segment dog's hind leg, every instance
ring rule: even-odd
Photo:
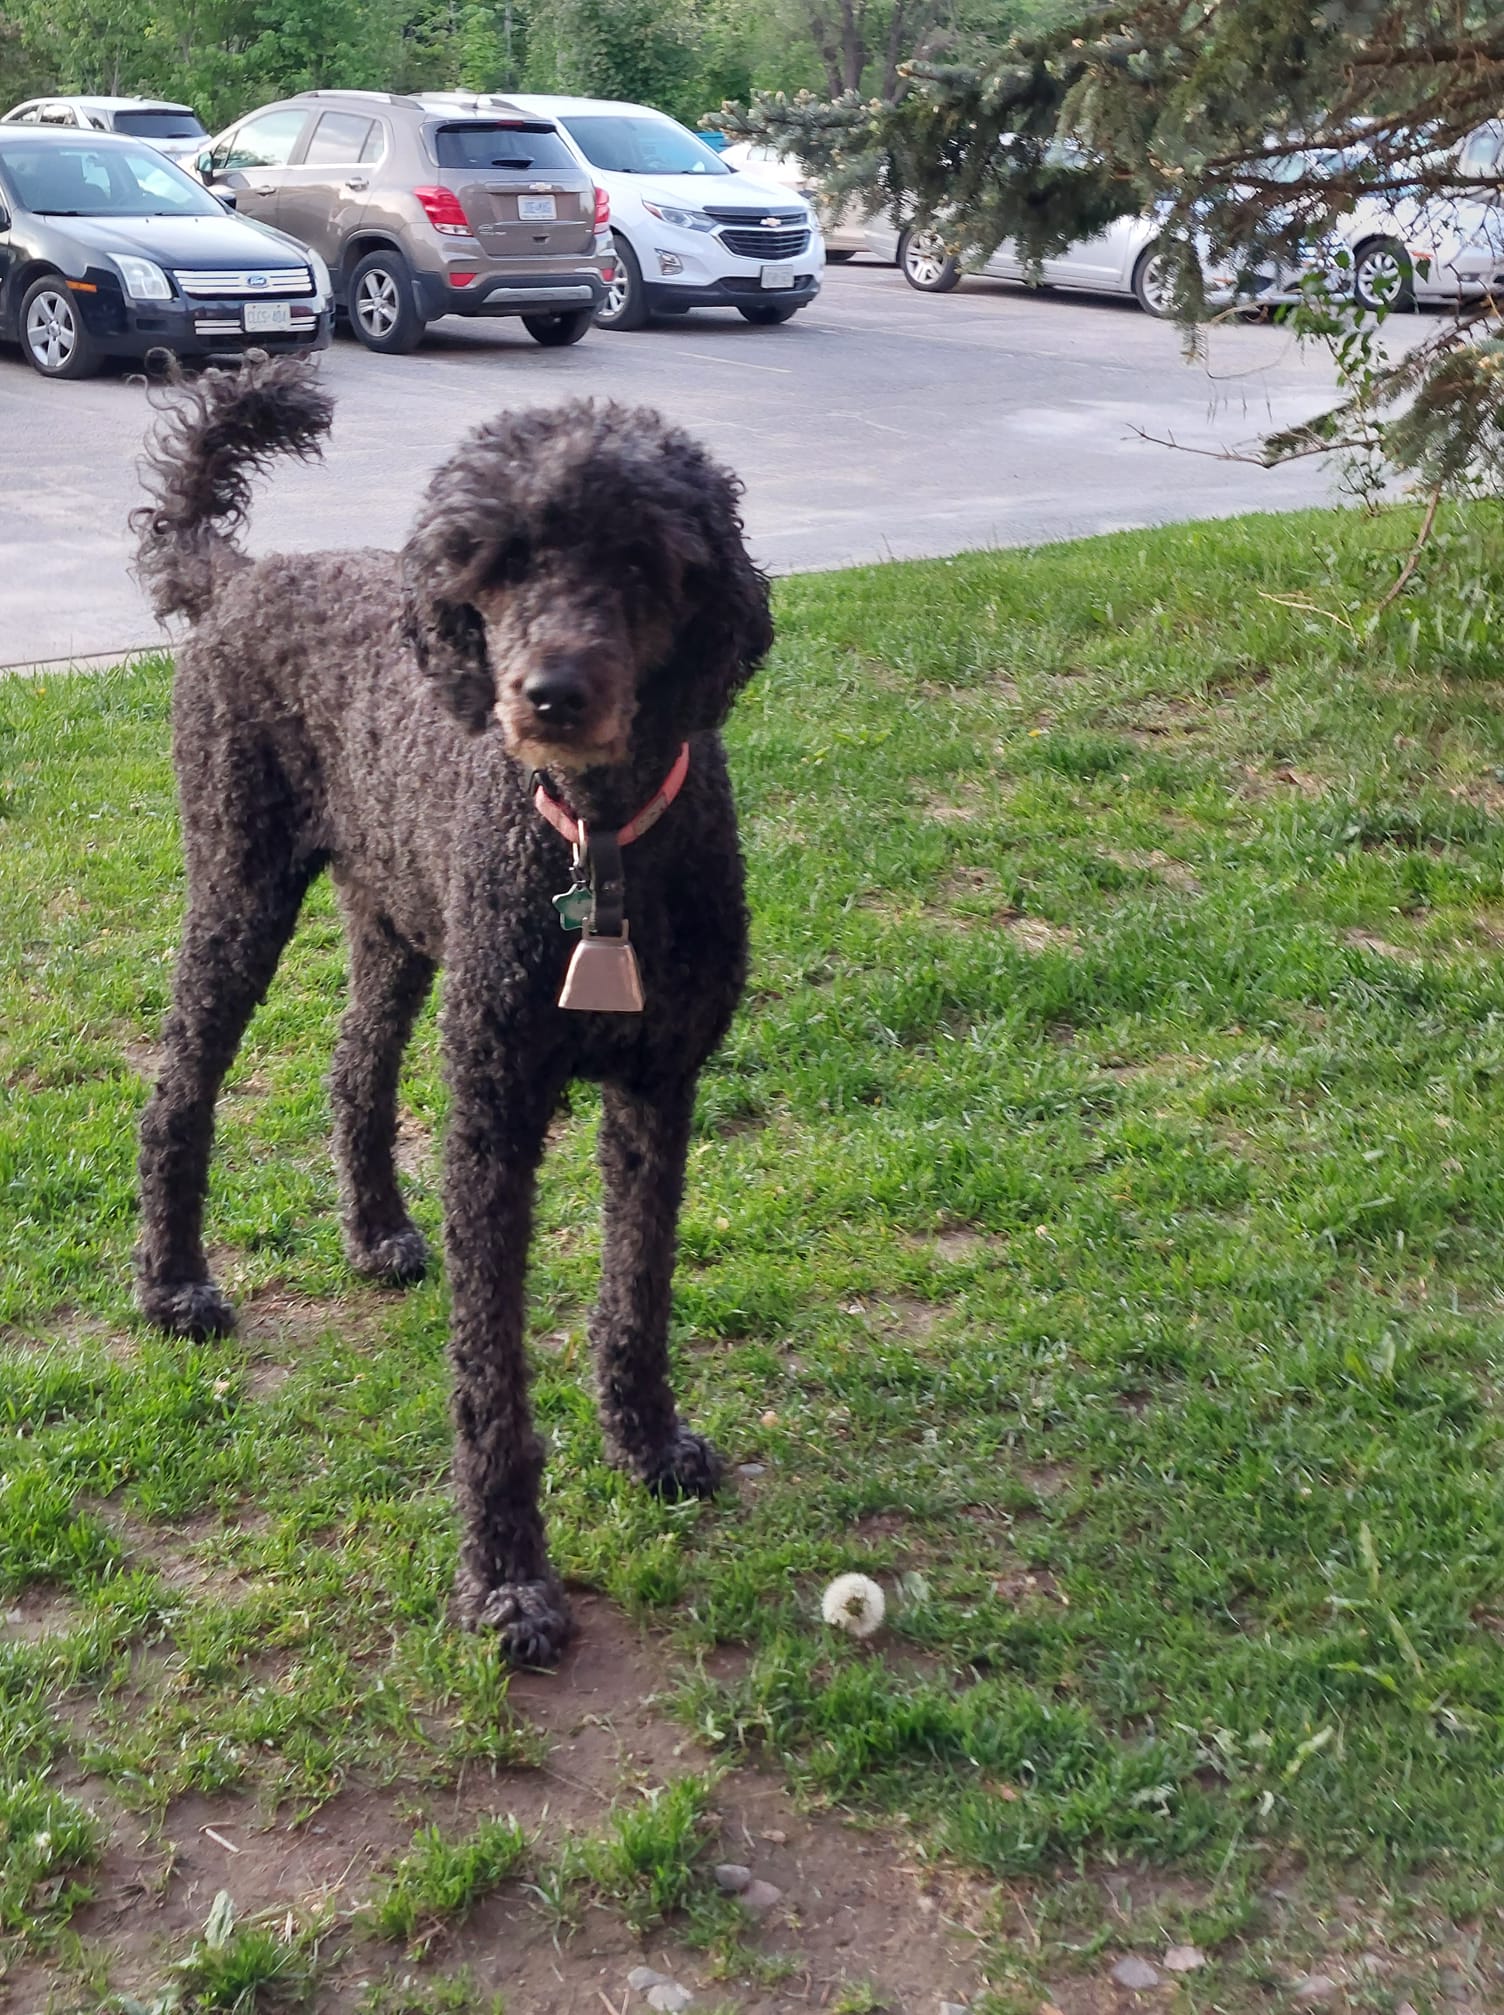
[[[173,1005],[164,1028],[162,1072],[143,1116],[140,1138],[141,1231],[135,1255],[137,1304],[150,1320],[171,1333],[197,1337],[224,1333],[234,1326],[233,1308],[211,1280],[202,1244],[202,1224],[217,1094],[252,1014],[267,990],[315,868],[285,861],[249,881],[224,871],[205,878],[206,886],[192,897],[174,980]]]
[[[609,1084],[604,1088],[598,1154],[604,1182],[604,1231],[601,1288],[590,1326],[607,1452],[610,1459],[662,1496],[712,1495],[721,1480],[723,1465],[714,1445],[679,1422],[669,1382],[667,1345],[676,1239],[695,1087],[691,1077],[646,1096]]]
[[[339,1173],[346,1252],[356,1273],[401,1285],[422,1278],[428,1257],[425,1241],[408,1216],[398,1186],[393,1154],[397,1112],[397,1090],[402,1056],[435,974],[434,962],[405,943],[386,917],[367,907],[353,894],[341,896],[350,951],[350,997],[334,1053],[330,1079],[335,1155]]]

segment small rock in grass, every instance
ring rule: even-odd
[[[738,1465],[737,1474],[746,1479],[754,1479],[763,1475],[767,1469],[764,1464],[756,1462],[748,1462]]]
[[[1293,1999],[1306,2003],[1320,2003],[1333,1998],[1339,1991],[1338,1983],[1331,1977],[1324,1974],[1306,1974],[1294,1983],[1291,1990]]]
[[[676,1981],[666,1979],[649,1989],[647,1997],[649,2004],[663,2015],[680,2015],[680,2011],[689,2007],[693,1999],[692,1993]]]
[[[654,1986],[664,1983],[669,1977],[649,1967],[640,1966],[631,1970],[627,1977],[629,1986],[636,1991],[645,1993]]]
[[[778,1887],[760,1879],[753,1879],[738,1894],[738,1902],[754,1916],[763,1916],[778,1903],[783,1893]]]
[[[753,1879],[751,1869],[741,1864],[718,1864],[713,1872],[716,1885],[723,1893],[735,1895],[746,1891]]]
[[[1154,1966],[1138,1956],[1130,1955],[1119,1961],[1112,1969],[1112,1978],[1118,1985],[1137,1991],[1147,1990],[1161,1985],[1161,1976]]]
[[[1167,1970],[1177,1974],[1191,1972],[1205,1964],[1204,1956],[1195,1945],[1176,1945],[1170,1947],[1165,1954],[1162,1963]]]

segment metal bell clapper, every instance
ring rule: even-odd
[[[557,1004],[560,1009],[609,1013],[642,1013],[645,1004],[636,955],[628,940],[628,926],[624,920],[617,935],[593,934],[586,929],[572,956]]]

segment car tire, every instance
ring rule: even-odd
[[[920,291],[932,293],[948,293],[958,285],[961,275],[959,264],[944,248],[943,242],[934,231],[916,231],[911,227],[905,229],[898,242],[897,262],[908,284]]]
[[[1131,288],[1134,298],[1141,310],[1155,319],[1166,319],[1175,312],[1164,257],[1151,244],[1140,256],[1133,270]]]
[[[764,303],[738,304],[738,313],[749,323],[761,326],[768,326],[788,323],[804,303],[785,303]]]
[[[1373,312],[1389,309],[1407,309],[1414,306],[1415,298],[1413,265],[1403,245],[1392,239],[1376,239],[1362,246],[1353,257],[1353,294],[1358,306]]]
[[[380,354],[395,355],[410,353],[422,338],[426,325],[416,306],[411,272],[404,258],[394,251],[382,250],[369,254],[358,263],[350,276],[347,311],[352,331],[365,347]]]
[[[576,344],[589,332],[595,321],[595,310],[588,308],[565,313],[525,315],[521,318],[525,329],[534,340],[545,347],[561,347]]]
[[[85,326],[78,307],[61,276],[49,273],[34,281],[23,299],[20,318],[21,345],[27,360],[39,374],[49,379],[76,380],[96,374],[102,361],[98,346]]]
[[[640,265],[628,241],[619,233],[613,233],[613,241],[616,275],[608,288],[606,302],[596,315],[597,325],[605,330],[632,332],[644,328],[649,318]]]

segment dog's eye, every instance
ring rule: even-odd
[[[509,541],[499,551],[493,567],[493,579],[499,583],[516,583],[526,574],[531,560],[531,551],[526,539],[518,537]]]

